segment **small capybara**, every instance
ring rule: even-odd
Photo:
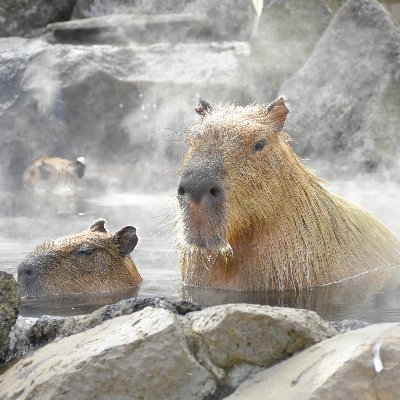
[[[17,271],[17,277],[22,296],[35,298],[56,295],[67,295],[97,292],[112,292],[131,288],[140,284],[142,279],[130,255],[138,242],[135,227],[127,226],[113,234],[107,232],[105,228],[105,219],[100,219],[93,222],[88,231],[63,237],[44,243],[26,257],[19,265]]]
[[[190,129],[187,139],[188,148],[183,160],[178,192],[179,208],[178,226],[180,233],[180,266],[183,283],[194,286],[256,291],[295,289],[332,283],[379,268],[395,265],[400,262],[400,243],[390,230],[370,214],[339,196],[332,194],[322,186],[323,182],[308,169],[290,147],[288,134],[283,130],[288,111],[285,98],[281,97],[268,105],[250,105],[246,107],[231,105],[212,107],[203,99],[196,110],[202,117],[202,121]]]
[[[50,190],[61,188],[75,188],[81,186],[82,182],[81,181],[84,175],[86,166],[84,157],[79,157],[75,160],[69,160],[57,157],[50,157],[44,156],[33,161],[24,172],[23,179],[24,186],[37,189]]]

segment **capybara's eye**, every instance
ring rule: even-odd
[[[80,247],[82,248],[78,249],[77,254],[79,256],[88,256],[92,254],[93,254],[94,250],[92,248],[86,247]]]
[[[263,150],[266,145],[266,140],[264,139],[257,141],[254,145],[253,147],[254,151],[259,151]]]

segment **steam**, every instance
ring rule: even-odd
[[[60,87],[60,83],[56,68],[59,61],[56,56],[48,51],[45,51],[36,58],[26,69],[21,81],[21,86],[24,91],[28,92],[37,103],[37,109],[42,115],[46,116],[53,113]]]

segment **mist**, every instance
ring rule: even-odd
[[[140,243],[133,256],[145,278],[142,294],[163,294],[178,297],[177,252],[175,248],[176,193],[187,130],[201,120],[195,111],[198,95],[212,104],[267,104],[280,95],[287,95],[290,108],[287,127],[294,149],[318,175],[331,181],[333,189],[372,211],[400,236],[400,213],[395,205],[400,195],[400,90],[400,53],[399,9],[394,3],[382,4],[373,0],[307,1],[295,0],[233,1],[183,0],[155,1],[138,0],[90,1],[70,1],[65,10],[42,13],[35,24],[11,13],[3,17],[17,23],[5,25],[0,44],[0,187],[1,267],[15,274],[16,266],[24,255],[46,240],[87,229],[93,219],[105,217],[112,231],[127,225],[137,226]],[[27,191],[23,184],[23,173],[32,161],[43,156],[54,156],[72,160],[84,156],[86,165],[83,187],[67,195]]]

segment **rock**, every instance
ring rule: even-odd
[[[248,400],[259,399],[277,399],[282,400],[297,399],[301,400],[322,399],[326,400],[335,399],[397,399],[400,389],[400,323],[378,324],[345,333],[323,341],[281,363],[255,375],[249,380],[243,383],[228,399],[244,399]]]
[[[2,0],[0,7],[0,36],[23,36],[37,28],[43,27],[52,22],[67,20],[70,18],[76,0],[56,0],[51,2],[44,0]]]
[[[106,2],[102,0],[78,0],[73,12],[73,18],[85,18],[116,14],[129,14],[142,15],[190,13],[195,14],[206,14],[212,30],[214,40],[248,40],[253,32],[257,19],[257,12],[252,0],[226,0],[217,2],[210,0],[165,0],[161,1],[155,0],[114,0]]]
[[[337,329],[339,333],[344,333],[348,331],[363,328],[369,325],[369,323],[367,322],[355,319],[344,319],[346,320],[338,321],[332,321],[331,324]]]
[[[284,80],[288,78],[301,67],[311,54],[317,42],[344,0],[335,1],[329,0],[287,0],[283,1],[269,0],[264,0],[262,11],[258,23],[251,40],[252,62],[247,64],[248,72],[253,78],[252,83],[252,91],[254,98],[262,104],[278,96],[279,88]]]
[[[228,393],[229,388],[233,388],[261,367],[265,367],[288,357],[298,351],[331,336],[337,333],[336,329],[327,322],[322,320],[315,312],[295,309],[241,304],[210,307],[198,312],[190,313],[183,319],[186,334],[195,357],[211,372],[220,379],[222,385]]]
[[[373,0],[349,0],[338,12],[317,44],[313,53],[303,67],[281,86],[280,92],[288,96],[291,107],[287,123],[287,131],[293,136],[295,149],[301,155],[328,162],[330,175],[345,174],[353,176],[356,171],[368,172],[377,171],[384,172],[389,171],[393,177],[398,179],[400,143],[398,132],[400,121],[400,30],[382,5]]]
[[[188,351],[183,332],[176,315],[169,311],[160,309],[147,308],[137,313],[113,319],[87,331],[62,339],[39,350],[8,369],[0,378],[3,400],[19,397],[19,399],[105,399],[110,398],[151,400],[160,399],[204,399],[213,394],[216,388],[216,383],[212,375],[201,366]]]
[[[108,320],[124,315],[128,315],[142,310],[147,307],[159,308],[167,310],[180,315],[184,315],[190,312],[197,311],[201,309],[199,305],[184,301],[176,301],[165,298],[157,297],[152,297],[148,298],[133,298],[121,301],[115,304],[108,305],[101,308],[88,315],[82,315],[71,317],[57,317],[45,315],[39,318],[19,317],[10,335],[11,339],[9,350],[7,354],[7,363],[13,359],[22,357],[30,352],[34,351],[55,340],[85,331],[98,325]]]
[[[164,175],[162,161],[171,157],[176,161],[181,137],[170,130],[191,125],[198,117],[194,111],[196,94],[200,91],[219,99],[241,96],[245,83],[240,78],[240,65],[242,58],[248,56],[248,46],[243,43],[187,43],[174,45],[166,43],[143,47],[137,46],[87,46],[59,44],[51,45],[42,40],[11,39],[0,39],[0,129],[3,133],[0,142],[0,163],[4,185],[9,188],[18,187],[24,170],[30,161],[45,154],[54,154],[69,159],[82,155],[86,156],[88,165],[92,162],[128,162],[136,165],[118,180],[128,187],[133,185],[139,190],[137,175],[141,177],[140,182],[150,190],[154,177]],[[161,177],[156,183],[159,191]]]
[[[174,302],[160,298],[151,298],[125,301],[99,310],[91,315],[72,318],[53,318],[53,324],[47,317],[47,323],[25,319],[20,322],[25,324],[25,331],[31,332],[30,340],[36,339],[40,341],[47,337],[59,339],[23,358],[12,366],[0,377],[0,386],[6,390],[2,394],[4,399],[18,398],[23,399],[47,398],[68,399],[110,398],[157,399],[217,399],[230,394],[241,382],[274,363],[286,358],[296,352],[337,333],[335,328],[310,311],[241,304],[217,306],[198,311],[198,306],[184,302]],[[140,309],[146,305],[152,305],[130,315],[121,315]],[[61,338],[67,331],[72,336]]]
[[[176,14],[154,15],[117,15],[103,16],[50,24],[42,31],[49,42],[56,43],[97,44],[129,44],[136,43],[141,45],[162,42],[174,43],[185,42],[199,42],[212,39],[210,22],[205,14]]]
[[[10,340],[9,337],[9,333],[17,318],[19,310],[20,298],[19,287],[12,275],[2,271],[0,271],[0,364],[4,363],[9,345]]]

